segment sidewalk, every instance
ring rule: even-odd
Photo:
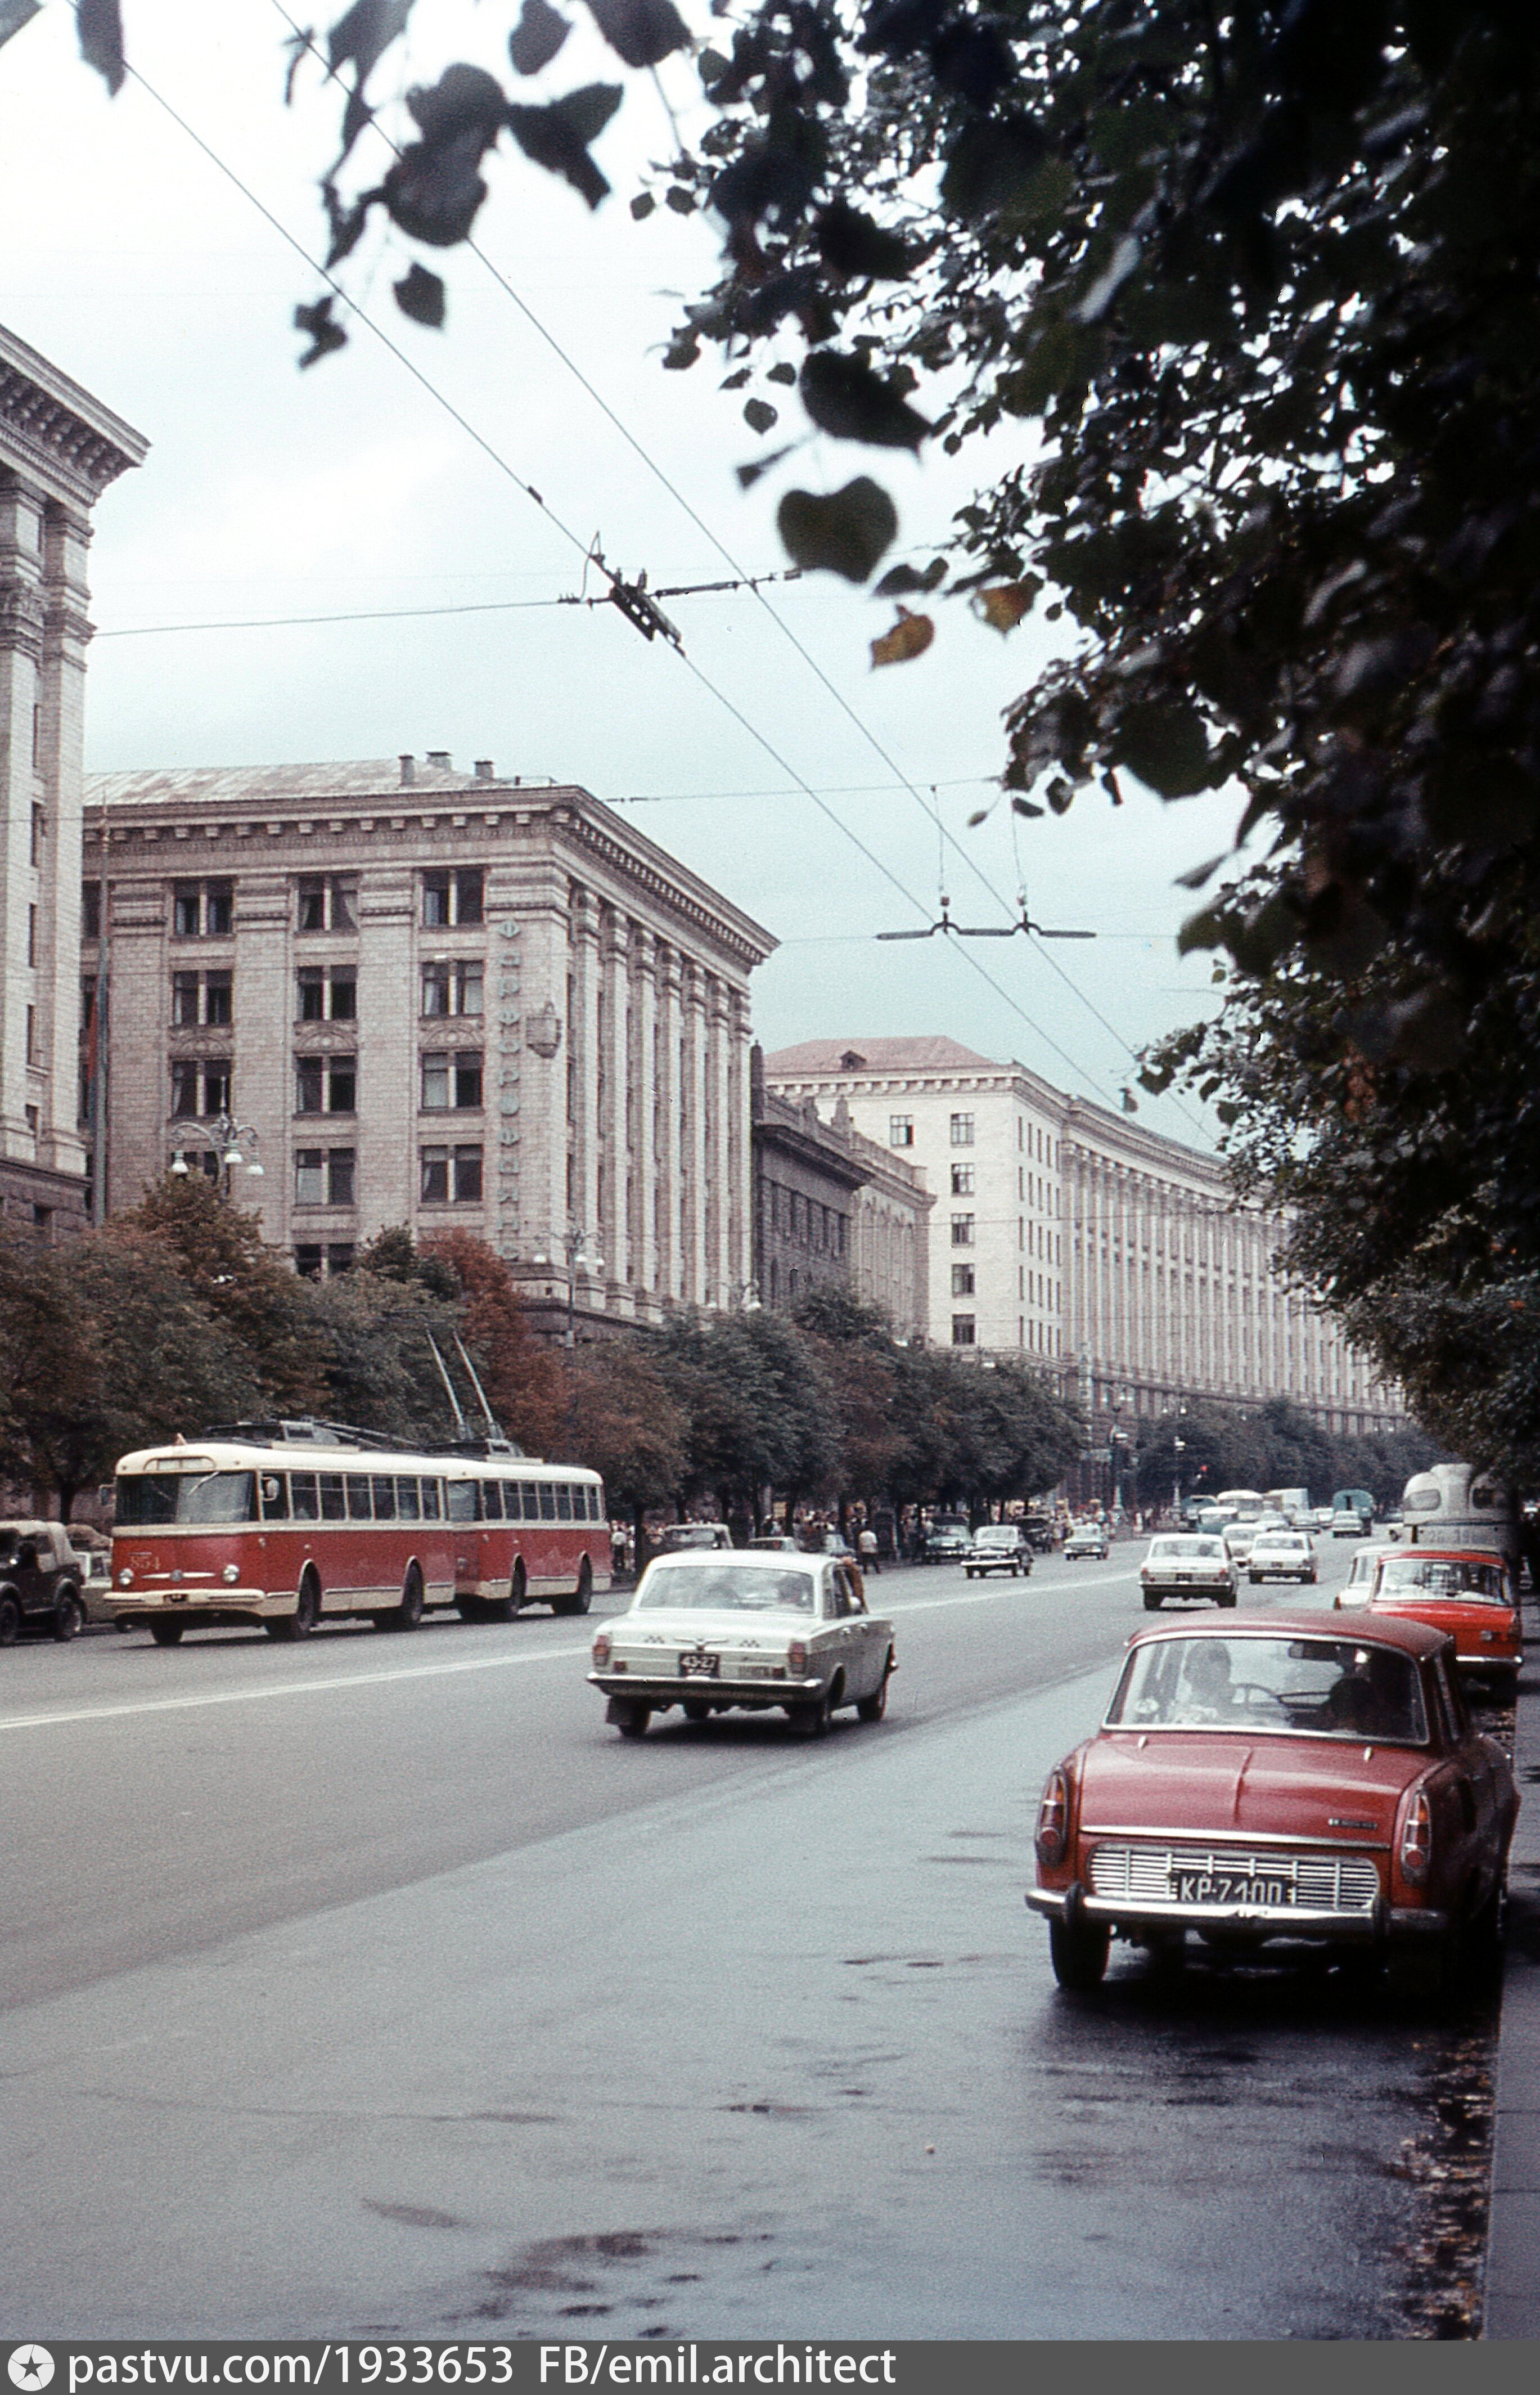
[[[1531,2340],[1540,2336],[1540,1596],[1526,1596],[1526,1660],[1519,1694],[1515,1762],[1522,1806],[1511,1855],[1506,1959],[1496,2084],[1492,2199],[1482,2335],[1484,2339]]]

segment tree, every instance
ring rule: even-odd
[[[586,1344],[563,1356],[563,1377],[571,1453],[567,1458],[601,1473],[612,1515],[630,1515],[635,1528],[638,1567],[644,1556],[646,1512],[671,1502],[688,1472],[689,1419],[656,1362],[637,1341],[622,1338]]]
[[[180,1177],[168,1172],[148,1188],[139,1205],[114,1219],[124,1232],[140,1232],[157,1243],[193,1298],[244,1352],[256,1372],[257,1410],[290,1416],[324,1409],[325,1384],[311,1335],[309,1288],[263,1241],[258,1218],[229,1201],[212,1180],[198,1172]],[[229,1420],[229,1402],[218,1410]]]
[[[533,1453],[550,1453],[561,1436],[564,1408],[559,1363],[531,1330],[521,1298],[505,1260],[485,1241],[461,1229],[435,1234],[421,1244],[418,1272],[451,1276],[446,1286],[461,1301],[463,1335],[476,1360],[494,1414],[509,1436]]]

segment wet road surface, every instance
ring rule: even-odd
[[[1138,1606],[1132,1547],[1103,1567],[1044,1563],[1027,1584],[920,1572],[884,1575],[871,1594],[898,1620],[901,1669],[888,1722],[793,1744],[777,1717],[658,1727],[638,1747],[616,1740],[583,1677],[586,1626],[533,1617],[501,1629],[438,1627],[410,1642],[339,1632],[293,1650],[229,1636],[165,1651],[114,1638],[11,1651],[0,1685],[0,1772],[19,1859],[3,1896],[7,1960],[0,2103],[12,2227],[0,2269],[7,2315],[38,2335],[262,2335],[1337,2337],[1451,2333],[1439,2256],[1435,2202],[1460,2138],[1478,2143],[1486,2021],[1435,2025],[1354,1992],[1334,1972],[1192,1966],[1167,1979],[1119,1949],[1103,1995],[1081,2004],[1053,1988],[1043,1925],[1024,1912],[1036,1793],[1046,1767],[1097,1719]]]

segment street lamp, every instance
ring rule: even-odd
[[[1179,1518],[1181,1500],[1180,1483],[1181,1479],[1181,1459],[1186,1450],[1186,1441],[1178,1435],[1173,1441],[1175,1457],[1173,1511]]]
[[[218,1179],[221,1197],[229,1198],[233,1170],[243,1166],[247,1179],[265,1178],[264,1169],[257,1156],[247,1161],[243,1147],[254,1150],[259,1146],[259,1135],[252,1125],[240,1122],[229,1112],[222,1112],[207,1118],[181,1118],[171,1123],[168,1135],[175,1150],[169,1171],[177,1179],[187,1178],[191,1171],[183,1149],[192,1145],[205,1145],[215,1150],[220,1168]]]
[[[577,1271],[601,1273],[605,1263],[601,1254],[588,1252],[591,1244],[597,1250],[598,1241],[590,1242],[586,1234],[573,1228],[559,1237],[547,1236],[536,1249],[531,1260],[538,1266],[551,1268],[559,1259],[564,1264],[567,1280],[567,1305],[565,1344],[570,1350],[575,1346],[575,1279]]]

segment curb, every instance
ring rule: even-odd
[[[1514,1764],[1522,1804],[1510,1856],[1506,1945],[1495,2084],[1491,2200],[1481,2337],[1485,2340],[1527,2341],[1540,2336],[1540,1593],[1526,1596],[1528,1652],[1519,1688]]]

